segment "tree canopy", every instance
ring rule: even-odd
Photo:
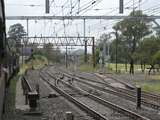
[[[27,35],[25,31],[23,26],[19,23],[12,25],[9,27],[8,35],[9,39],[8,40],[8,44],[10,48],[13,53],[20,53],[20,48],[19,47],[21,43],[21,39],[22,37]]]
[[[19,23],[16,24],[12,25],[11,25],[8,32],[9,37],[15,38],[15,39],[19,38],[23,38],[21,37],[26,36],[26,33],[23,26]]]
[[[126,41],[123,43],[127,44],[124,46],[129,47],[126,49],[128,49],[130,65],[130,73],[134,74],[134,67],[135,57],[135,53],[141,39],[146,36],[150,34],[152,32],[150,28],[151,25],[149,20],[141,19],[129,19],[127,18],[117,23],[113,28],[118,33],[125,37],[124,40]],[[132,12],[131,12],[129,16],[143,16],[141,17],[147,16],[141,12],[143,11],[134,11]]]

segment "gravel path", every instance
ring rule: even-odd
[[[64,120],[65,118],[65,113],[69,111],[71,111],[74,115],[74,119],[77,120],[94,120],[84,112],[78,108],[70,102],[60,95],[55,91],[52,89],[44,82],[40,79],[39,72],[38,70],[29,70],[27,73],[26,77],[29,82],[34,90],[37,83],[38,85],[39,83],[40,93],[40,99],[38,102],[38,108],[36,112],[39,114],[34,114],[28,115],[28,113],[30,113],[28,109],[26,110],[19,109],[15,109],[7,114],[5,116],[3,120]],[[48,95],[51,93],[57,95],[57,97],[52,98],[48,98]],[[17,84],[20,85],[22,84]],[[17,97],[16,99],[18,99]]]

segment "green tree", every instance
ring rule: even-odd
[[[43,54],[45,56],[47,57],[45,58],[49,59],[47,60],[53,63],[56,62],[56,63],[60,63],[62,61],[63,57],[63,56],[59,48],[57,48],[55,49],[54,45],[51,43],[47,43],[49,44],[45,44],[43,47],[43,49],[41,49],[41,53],[39,50],[39,53]]]
[[[19,23],[16,24],[12,25],[11,25],[8,32],[9,39],[8,40],[8,44],[12,51],[15,52],[15,50],[18,54],[20,51],[21,50],[17,48],[20,46],[21,42],[21,38],[27,35],[26,34],[26,33],[23,26]],[[15,49],[16,47],[16,51]]]
[[[127,66],[129,55],[129,51],[128,53],[129,49],[128,51],[128,46],[127,46],[125,38],[123,36],[119,36],[119,38],[116,44],[116,39],[113,40],[110,46],[110,53],[111,59],[110,57],[111,62],[115,62],[116,54],[116,46],[118,51],[117,54],[117,59],[118,57],[117,62],[120,63],[124,63],[125,65],[126,73],[127,71]]]
[[[113,28],[118,31],[124,36],[126,37],[126,43],[129,49],[128,48],[129,52],[130,68],[130,73],[133,74],[134,74],[134,64],[135,60],[134,58],[135,52],[138,46],[140,40],[145,36],[149,35],[151,32],[150,27],[151,25],[149,20],[143,19],[129,19],[127,18],[117,23]],[[131,12],[129,16],[133,16],[137,17],[135,16],[145,17],[146,15],[141,12],[143,11],[135,11]]]
[[[16,40],[16,42],[20,42],[20,39],[24,36],[26,36],[26,33],[23,26],[19,23],[13,25],[11,25],[8,32],[9,37],[10,37]]]
[[[137,53],[138,57],[144,65],[144,67],[146,63],[150,65],[151,66],[149,72],[150,75],[151,70],[155,68],[155,66],[159,61],[158,62],[159,58],[159,52],[158,52],[160,49],[160,38],[158,37],[152,36],[148,38],[144,38],[143,41],[141,41],[137,50]]]

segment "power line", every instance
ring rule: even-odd
[[[103,0],[98,0],[96,1],[92,1],[92,3],[85,8],[84,8],[81,10],[80,8],[79,13],[86,9],[87,8],[95,4],[96,3],[100,2],[101,1]],[[59,31],[61,31],[62,28],[58,30]],[[68,27],[69,23],[68,25],[65,27]],[[87,5],[86,3],[85,5]],[[76,16],[76,13],[75,14]],[[72,22],[72,21],[71,20],[71,22]]]

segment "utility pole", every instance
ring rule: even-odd
[[[78,10],[77,14],[79,14],[80,8],[80,0],[78,0]]]
[[[29,20],[27,18],[27,38],[29,35]]]
[[[105,63],[107,59],[106,56],[107,55],[108,58],[109,54],[109,42],[108,45],[108,53],[106,54],[106,43],[110,38],[110,34],[111,33],[107,34],[107,37],[106,35],[103,41],[103,52],[102,56],[103,54],[102,59],[102,63],[104,69],[105,67]]]
[[[21,48],[22,50],[21,51],[22,61],[22,65],[23,67],[23,42],[21,40]]]
[[[93,44],[92,49],[93,63],[93,68],[97,67],[96,66],[96,62],[95,49],[95,38],[93,36],[92,40]]]
[[[67,69],[68,67],[68,50],[66,45],[66,49],[65,60],[65,65]]]
[[[117,72],[117,68],[118,56],[118,32],[117,29],[115,33],[116,37],[116,53],[114,54],[116,54],[115,58],[116,66],[116,74]]]
[[[72,13],[73,5],[72,0],[70,0],[71,8],[70,14],[72,15]]]
[[[106,43],[107,39],[106,37],[103,41],[103,55],[102,53],[103,57],[102,55],[102,62],[103,68],[104,70],[105,64],[106,52]]]
[[[87,63],[87,40],[85,39],[86,33],[86,20],[84,18],[84,39],[85,45],[84,58],[84,62]]]
[[[24,55],[25,53],[24,58],[24,62],[25,64],[26,52],[26,46],[28,42],[29,30],[29,20],[27,18],[26,22],[27,28],[27,38],[24,42],[23,40],[24,46]]]

